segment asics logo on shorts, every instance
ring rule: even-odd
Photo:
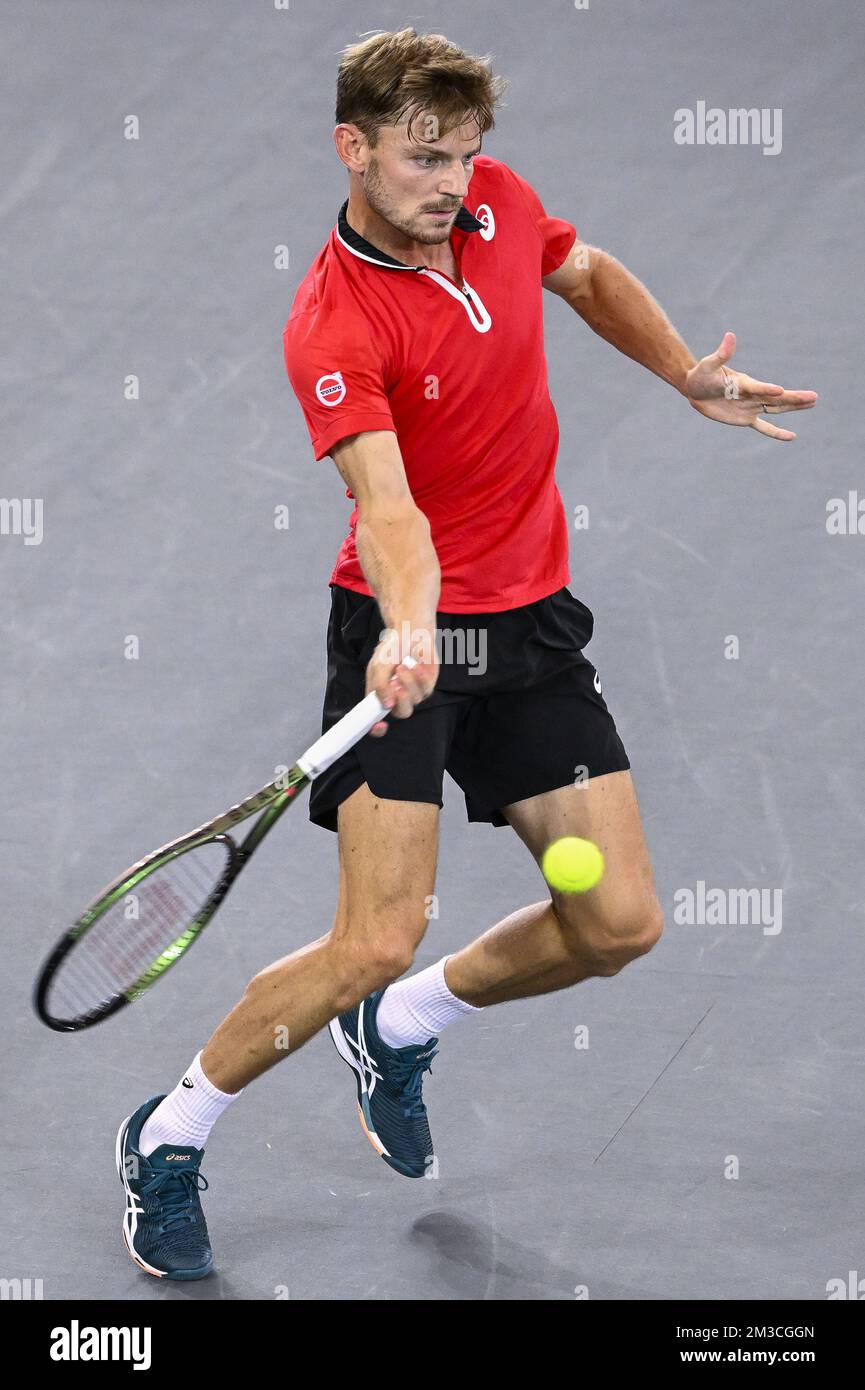
[[[599,695],[602,694],[602,687],[600,677],[598,672],[596,670],[594,677],[593,683],[595,689]]]

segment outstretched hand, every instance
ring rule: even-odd
[[[796,437],[794,432],[776,426],[760,418],[761,413],[779,414],[813,407],[819,397],[814,390],[787,390],[778,385],[765,383],[727,367],[736,349],[735,333],[726,332],[716,352],[702,359],[689,371],[685,380],[684,393],[694,408],[707,417],[726,424],[751,427],[772,438],[788,442]]]

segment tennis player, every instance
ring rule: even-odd
[[[662,379],[705,417],[786,441],[796,436],[760,416],[810,408],[817,395],[762,383],[730,368],[735,338],[726,333],[717,351],[697,362],[645,287],[610,255],[581,241],[571,222],[548,214],[531,185],[501,161],[480,152],[504,88],[485,60],[467,55],[445,37],[407,30],[373,36],[345,50],[338,72],[335,146],[348,175],[348,195],[326,244],[298,290],[284,334],[286,366],[309,428],[316,460],[331,456],[356,506],[332,576],[324,730],[374,688],[392,714],[312,786],[310,818],[338,835],[340,882],[334,927],[258,975],[170,1093],[151,1097],[121,1127],[118,1142],[127,1195],[125,1243],[139,1267],[154,1275],[190,1280],[208,1273],[213,1259],[199,1197],[203,1151],[214,1121],[252,1081],[327,1025],[356,1085],[361,1125],[390,1168],[414,1179],[434,1170],[435,1158],[421,1086],[443,1030],[501,1003],[570,987],[591,976],[612,976],[655,944],[663,925],[626,752],[585,649],[593,633],[593,613],[568,589],[568,526],[554,477],[558,437],[543,348],[542,287],[561,298],[594,331]],[[438,963],[407,976],[433,902],[444,770],[464,791],[469,820],[510,826],[537,862],[559,836],[588,837],[606,856],[606,874],[582,896],[548,892]]]

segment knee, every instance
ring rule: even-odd
[[[660,938],[663,928],[663,911],[656,897],[622,906],[607,918],[585,918],[578,920],[567,910],[556,909],[569,950],[588,964],[593,975],[607,977],[617,974],[627,964],[650,951]]]
[[[384,927],[347,933],[337,924],[331,932],[314,943],[314,948],[323,950],[326,956],[326,969],[333,995],[335,1012],[341,1013],[354,1006],[374,990],[382,989],[407,971],[413,962],[415,948],[419,936],[406,929]],[[293,956],[268,965],[249,981],[245,993],[247,999],[258,1000],[265,1008],[277,993],[289,987],[295,987],[293,972],[286,972],[286,965],[295,961]]]
[[[360,972],[366,985],[364,995],[372,990],[381,988],[397,979],[412,967],[414,956],[414,943],[407,936],[399,933],[379,937],[366,948],[362,955]]]
[[[390,929],[379,926],[378,930],[358,932],[357,938],[343,936],[329,939],[338,1013],[344,1012],[374,991],[384,988],[409,970],[413,962],[418,936],[403,927]]]

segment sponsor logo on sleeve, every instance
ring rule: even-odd
[[[320,377],[315,386],[316,396],[323,405],[333,407],[339,404],[345,397],[347,389],[341,372],[333,372]]]

